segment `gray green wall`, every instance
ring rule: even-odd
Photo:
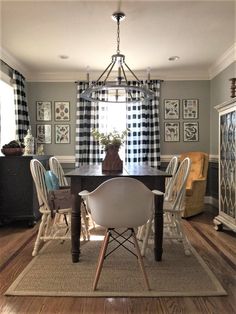
[[[52,144],[44,144],[44,152],[50,155],[61,155],[65,156],[70,155],[74,155],[75,131],[75,119],[76,97],[76,84],[72,82],[59,83],[45,82],[44,83],[38,82],[27,82],[27,95],[29,110],[30,117],[32,128],[32,133],[35,138],[36,136],[36,124],[50,124],[52,127]],[[54,121],[54,101],[70,101],[70,120],[68,123],[66,122],[63,124],[70,124],[70,144],[55,144],[54,136],[55,130],[55,124],[62,124]],[[52,101],[52,121],[44,122],[36,121],[36,101]]]
[[[210,117],[211,121],[210,128],[210,154],[214,155],[218,155],[218,111],[213,107],[231,99],[231,82],[228,80],[231,78],[236,77],[236,62],[234,62],[224,70],[212,79],[210,83],[210,95],[211,99],[210,108]]]
[[[208,152],[212,155],[218,155],[218,113],[213,107],[230,99],[230,83],[229,79],[236,76],[236,61],[228,67],[210,81],[203,80],[187,81],[164,81],[162,84],[160,104],[160,124],[161,146],[161,154],[166,155],[179,154],[186,151],[203,151]],[[75,126],[76,96],[76,84],[72,82],[27,82],[27,95],[33,135],[36,136],[36,124],[41,124],[36,119],[36,101],[52,101],[52,121],[47,123],[52,125],[52,144],[45,144],[45,153],[50,154],[68,156],[74,156]],[[183,142],[183,122],[189,120],[183,120],[182,115],[182,99],[199,99],[199,118],[193,121],[199,121],[199,142]],[[54,137],[54,130],[56,122],[54,120],[54,101],[70,101],[70,119],[69,123],[71,127],[70,134],[70,144],[55,144]],[[180,122],[180,142],[164,142],[164,123],[170,120],[164,120],[164,99],[180,99],[180,119],[175,121]]]
[[[197,150],[209,152],[210,143],[209,142],[210,126],[209,122],[210,112],[210,81],[167,81],[162,83],[160,106],[160,123],[161,145],[161,154],[164,155],[179,154],[184,151]],[[52,101],[52,120],[44,124],[52,124],[52,144],[44,144],[44,149],[45,153],[50,154],[68,156],[74,155],[75,123],[76,97],[76,85],[72,82],[67,83],[37,82],[27,82],[27,93],[32,130],[33,135],[36,136],[36,124],[40,124],[42,122],[36,121],[36,101]],[[199,119],[195,120],[199,122],[199,142],[183,142],[183,121],[189,121],[182,119],[182,99],[199,99]],[[70,101],[70,119],[69,123],[71,126],[71,140],[70,144],[55,144],[54,137],[54,129],[56,122],[54,120],[54,101]],[[163,120],[164,113],[163,108],[164,99],[180,99],[180,119],[175,121],[180,121],[180,142],[164,142],[164,122],[169,120]]]
[[[203,81],[166,81],[162,83],[161,95],[160,110],[160,123],[161,145],[161,154],[164,155],[179,154],[183,152],[190,151],[202,151],[209,152],[209,135],[210,127],[209,123],[210,113],[210,82],[202,80]],[[180,122],[180,142],[164,142],[164,123],[170,120],[164,120],[164,99],[180,99],[180,120],[171,120],[173,121]],[[199,99],[199,118],[195,120],[183,120],[182,109],[182,99]],[[194,121],[199,122],[199,142],[183,142],[183,122]]]

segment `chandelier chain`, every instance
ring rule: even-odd
[[[121,53],[120,52],[120,21],[118,17],[117,19],[117,54]]]

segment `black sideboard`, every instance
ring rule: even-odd
[[[10,221],[21,220],[25,220],[29,226],[33,225],[40,217],[37,195],[30,170],[30,161],[34,158],[40,160],[47,170],[49,166],[48,163],[50,156],[43,155],[41,156],[31,155],[29,156],[0,156],[0,223],[3,224]]]

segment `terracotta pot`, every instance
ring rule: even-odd
[[[20,147],[18,148],[2,148],[1,151],[5,156],[19,156],[23,155],[24,151],[24,148],[20,148]]]
[[[110,145],[107,150],[106,153],[106,155],[102,163],[102,172],[122,172],[123,168],[123,162],[120,158],[118,152],[119,152],[119,148],[116,146]]]

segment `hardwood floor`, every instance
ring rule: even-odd
[[[204,213],[184,221],[186,232],[191,243],[215,274],[227,292],[228,296],[216,297],[176,297],[144,298],[90,298],[68,297],[5,297],[4,293],[9,286],[29,262],[32,258],[31,254],[37,230],[37,226],[30,229],[19,223],[0,227],[0,248],[1,252],[0,259],[0,289],[1,293],[0,300],[0,313],[8,313],[12,314],[19,313],[43,313],[47,314],[54,313],[79,313],[88,314],[97,313],[101,314],[130,313],[140,314],[155,313],[177,313],[198,314],[196,313],[232,314],[236,313],[236,234],[228,230],[221,232],[214,231],[212,220],[217,213],[215,209],[207,205]]]

